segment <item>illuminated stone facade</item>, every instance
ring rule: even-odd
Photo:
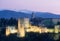
[[[33,26],[29,23],[29,19],[28,18],[24,18],[24,20],[22,21],[20,19],[18,19],[18,29],[15,29],[15,28],[11,29],[9,27],[6,28],[6,36],[10,35],[11,32],[12,34],[17,33],[17,34],[19,37],[25,37],[25,35],[27,31],[29,33],[29,32],[35,32],[36,33],[37,32],[37,33],[59,33],[60,32],[60,30],[59,30],[59,25],[55,26],[55,28],[47,28],[47,27],[42,27],[40,26],[39,28],[38,26]],[[23,22],[23,23],[22,23]]]

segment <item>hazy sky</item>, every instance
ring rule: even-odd
[[[57,14],[60,14],[60,0],[0,0],[0,10],[3,9],[15,10],[19,10],[17,11],[22,10],[29,10],[36,11],[45,12],[49,12]]]

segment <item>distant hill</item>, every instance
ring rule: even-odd
[[[35,13],[37,17],[48,18],[60,18],[60,15],[52,14],[54,13],[42,12],[37,12]]]
[[[31,14],[27,14],[22,12],[18,12],[9,10],[2,10],[4,11],[0,11],[0,18],[7,18],[8,19],[12,17],[18,19],[19,18],[23,18],[27,17],[30,18],[31,16]]]
[[[0,12],[0,18],[8,18],[8,19],[12,17],[17,19],[20,18],[28,17],[29,19],[31,17],[32,13],[30,14],[31,13],[19,12],[8,10],[3,10],[1,11]],[[34,12],[34,13],[36,17],[49,18],[60,18],[60,15],[56,15],[51,13],[45,12]]]

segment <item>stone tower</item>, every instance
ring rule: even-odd
[[[19,18],[18,21],[18,36],[21,37],[25,37],[25,34],[24,25],[21,24],[21,20]]]

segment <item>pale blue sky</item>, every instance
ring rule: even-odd
[[[27,10],[34,11],[45,12],[49,12],[57,14],[60,14],[60,0],[0,0],[0,11],[2,9],[15,10],[17,11],[22,10]]]

